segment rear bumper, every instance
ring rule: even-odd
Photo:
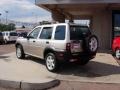
[[[61,61],[68,61],[72,59],[76,59],[79,60],[83,58],[91,59],[95,58],[96,54],[96,53],[83,52],[81,53],[74,53],[74,54],[67,52],[56,52],[56,58]]]

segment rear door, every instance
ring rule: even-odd
[[[39,41],[37,42],[40,47],[40,53],[39,53],[42,58],[45,57],[43,55],[45,48],[50,47],[51,47],[51,40],[52,36],[53,28],[52,26],[46,26],[48,27],[43,27],[43,28],[39,37]]]
[[[65,51],[66,47],[66,37],[70,36],[65,34],[68,34],[66,33],[67,29],[66,31],[66,25],[57,25],[55,28],[54,36],[54,40],[52,40],[52,48],[53,46],[55,50],[58,51]]]

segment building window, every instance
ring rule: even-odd
[[[113,38],[117,36],[120,36],[120,11],[114,11],[113,14]]]

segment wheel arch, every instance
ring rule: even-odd
[[[46,54],[52,52],[50,53],[55,53],[55,52],[52,48],[49,47],[45,48],[43,55],[45,59]]]
[[[120,47],[116,46],[118,47],[115,47],[115,51],[118,49],[120,49]]]
[[[19,44],[23,49],[23,47],[20,43],[16,43],[15,46],[16,48]]]

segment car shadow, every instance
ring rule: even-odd
[[[0,60],[3,60],[7,62],[12,61],[9,59],[7,59],[11,56],[4,56],[0,55]]]
[[[0,55],[0,59],[9,58],[9,56],[4,56]]]
[[[92,78],[106,76],[115,74],[119,74],[120,76],[120,66],[113,65],[105,63],[94,61],[90,61],[87,65],[83,66],[79,65],[80,64],[76,62],[72,63],[62,63],[59,69],[56,73],[56,74],[63,75],[70,75],[74,76],[87,77]],[[45,60],[41,60],[41,59],[29,56],[27,56],[26,59],[28,60],[32,60],[32,61],[40,64],[45,65]]]
[[[25,60],[30,60],[37,63],[44,65],[45,65],[45,60],[43,60],[39,58],[27,55],[25,58]]]
[[[120,67],[118,66],[112,65],[105,63],[98,62],[94,61],[90,61],[87,65],[83,66],[81,66],[75,63],[71,63],[62,65],[59,72],[57,72],[58,74],[65,75],[70,75],[84,77],[88,77],[92,78],[106,76],[115,74],[119,74],[120,76]]]

